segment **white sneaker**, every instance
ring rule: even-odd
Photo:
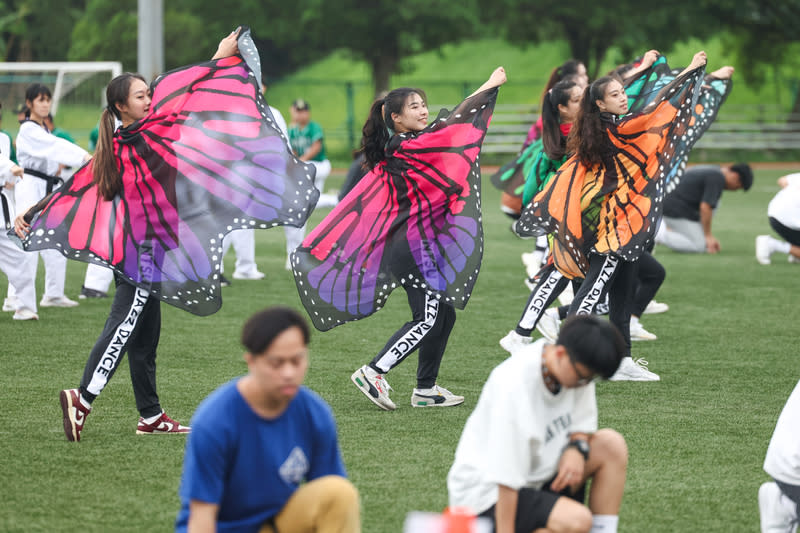
[[[292,269],[291,258],[287,256],[284,267],[286,269],[284,270],[291,271]]]
[[[502,348],[512,354],[521,349],[532,344],[532,339],[519,334],[514,330],[511,330],[507,335],[502,338],[499,342]]]
[[[351,380],[362,393],[376,405],[384,410],[396,410],[396,405],[389,399],[389,391],[392,389],[382,374],[379,374],[367,365],[364,365],[351,375]]]
[[[544,254],[538,250],[533,252],[525,253],[521,253],[521,258],[526,270],[526,272],[529,278],[533,278],[541,268],[541,265]]]
[[[643,313],[644,314],[656,314],[663,313],[669,310],[668,304],[663,303],[655,301],[656,300],[651,300],[648,304]]]
[[[787,497],[782,492],[775,482],[764,482],[759,488],[758,497],[760,517],[761,532],[780,532],[793,533],[797,532],[797,523],[798,519],[796,505]]]
[[[8,298],[8,297],[4,299],[2,309],[3,312],[14,312],[16,309],[16,303],[17,299],[15,298]]]
[[[64,295],[56,297],[43,297],[39,305],[42,307],[58,307],[67,308],[79,306],[78,302],[70,299]]]
[[[789,263],[800,263],[800,258],[796,257],[791,254],[789,254],[787,259]]]
[[[660,377],[647,369],[648,362],[640,358],[634,361],[631,357],[624,357],[617,371],[608,381],[660,381]]]
[[[16,311],[12,318],[19,321],[34,320],[38,320],[39,318],[37,314],[28,308],[24,307]]]
[[[755,240],[755,255],[758,262],[763,265],[769,265],[771,262],[770,257],[771,253],[770,244],[770,237],[767,235],[758,235]]]
[[[572,287],[572,283],[568,283],[562,293],[558,296],[558,300],[561,305],[566,306],[570,305],[574,297],[574,292]]]
[[[411,401],[411,406],[416,407],[454,406],[464,402],[464,397],[453,394],[448,390],[435,384],[432,388],[426,389],[419,389],[415,388],[412,394]]]
[[[642,326],[640,321],[636,320],[637,321],[631,320],[630,325],[630,337],[632,341],[641,341],[656,340],[657,336],[654,334],[649,332]]]
[[[556,343],[560,327],[560,321],[557,309],[552,308],[545,311],[537,323],[536,328],[546,339],[552,343]]]
[[[232,276],[234,280],[260,280],[264,278],[265,274],[257,270],[250,271],[240,272],[235,271]]]
[[[529,277],[524,280],[524,281],[525,286],[531,291],[535,290],[536,285],[536,281],[533,277]]]

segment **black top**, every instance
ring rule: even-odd
[[[725,187],[725,178],[719,166],[711,165],[704,165],[690,168],[686,170],[677,187],[665,197],[663,207],[664,216],[675,218],[682,218],[696,221],[700,220],[699,206],[702,201],[708,204],[715,209]]]

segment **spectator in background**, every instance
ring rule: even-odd
[[[316,167],[315,186],[321,193],[316,207],[332,207],[338,202],[337,196],[330,194],[324,194],[324,183],[331,171],[331,163],[326,157],[323,131],[320,125],[310,119],[310,106],[308,102],[302,99],[296,99],[290,106],[290,122],[288,130],[288,137],[293,152],[300,160],[312,163]],[[305,235],[305,226],[298,228],[284,226],[287,256],[285,264],[286,271],[291,269],[290,258],[291,253],[302,243]]]
[[[744,162],[728,166],[705,165],[696,166],[686,170],[676,188],[665,196],[663,204],[663,220],[655,239],[657,243],[679,252],[692,253],[719,253],[721,243],[712,235],[712,217],[724,190],[749,190],[753,181],[753,175],[750,166]]]
[[[335,423],[330,407],[316,394],[302,385],[308,368],[309,328],[304,318],[293,309],[276,307],[257,312],[244,325],[241,336],[248,373],[220,387],[201,403],[192,419],[193,431],[187,444],[179,493],[182,504],[175,531],[258,531],[273,533],[355,533],[360,531],[358,494],[347,479],[338,444]]]
[[[766,265],[771,263],[770,254],[777,253],[788,254],[789,262],[800,263],[800,172],[779,178],[778,183],[782,189],[776,195],[769,204],[767,212],[770,224],[773,229],[783,240],[776,239],[769,235],[761,235],[756,238],[756,257],[759,263]]]

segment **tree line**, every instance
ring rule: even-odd
[[[594,75],[613,45],[629,57],[647,48],[668,49],[677,42],[692,38],[705,39],[718,35],[735,54],[740,73],[749,84],[763,78],[766,69],[779,65],[800,63],[800,0],[674,0],[655,2],[632,0],[405,0],[168,0],[164,2],[165,62],[167,69],[203,60],[212,54],[220,38],[241,23],[250,26],[261,53],[266,79],[277,79],[338,48],[369,64],[376,94],[388,88],[390,75],[402,72],[407,56],[461,40],[492,36],[523,46],[551,39],[565,39],[573,57],[583,61]],[[0,0],[0,59],[7,61],[64,61],[121,60],[126,70],[136,70],[137,0]]]

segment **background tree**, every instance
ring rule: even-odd
[[[72,26],[79,17],[84,4],[84,0],[6,0],[0,3],[0,58],[6,61],[63,61],[67,59],[67,45],[70,40]]]
[[[571,56],[584,62],[592,78],[597,77],[599,68],[612,46],[619,49],[623,57],[613,58],[619,62],[626,62],[650,48],[666,50],[678,41],[693,37],[705,38],[720,29],[712,13],[696,0],[673,0],[666,2],[644,4],[639,0],[616,0],[612,5],[594,0],[541,0],[534,3],[526,0],[478,0],[482,18],[513,43],[524,45],[551,39],[566,39]]]
[[[474,0],[464,0],[457,2],[445,0],[375,0],[369,3],[358,0],[340,0],[336,2],[325,0],[307,0],[301,21],[308,40],[321,55],[338,48],[346,49],[355,59],[366,61],[371,70],[375,94],[388,89],[391,75],[402,71],[405,59],[412,54],[438,48],[444,44],[475,36],[477,21],[477,7]]]

